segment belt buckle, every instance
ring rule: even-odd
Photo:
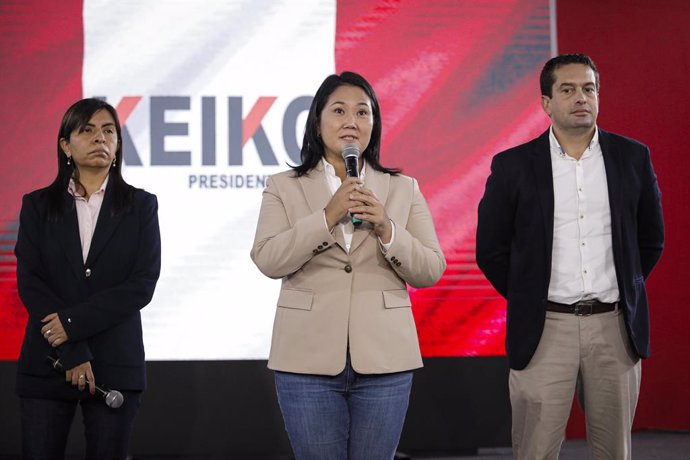
[[[593,307],[596,302],[595,300],[584,300],[577,302],[574,306],[573,314],[576,316],[589,316],[593,314]]]

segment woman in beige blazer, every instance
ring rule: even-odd
[[[356,73],[346,72],[326,78],[315,95],[307,119],[301,155],[302,164],[270,178],[265,189],[251,257],[264,275],[283,281],[278,300],[268,367],[275,370],[278,399],[293,450],[298,459],[382,459],[394,457],[407,409],[413,369],[423,366],[407,286],[424,287],[437,283],[446,266],[428,207],[416,181],[380,164],[381,118],[378,101],[370,84]],[[358,159],[359,177],[348,177],[342,153],[347,148],[362,153]]]

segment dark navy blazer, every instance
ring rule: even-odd
[[[506,346],[510,367],[516,369],[526,368],[539,343],[544,326],[551,267],[554,214],[553,181],[548,130],[536,139],[498,154],[493,159],[484,195],[479,205],[476,245],[476,256],[479,267],[498,292],[507,299],[507,327]],[[664,243],[664,229],[659,190],[647,145],[600,129],[599,138],[605,165],[612,224],[612,246],[621,304],[632,349],[641,358],[649,357],[649,323],[645,281],[660,257]]]
[[[18,365],[17,392],[20,396],[65,399],[85,397],[87,392],[80,393],[52,369],[47,359],[48,354],[59,357],[66,370],[86,361],[91,361],[96,383],[120,390],[143,390],[146,385],[144,354],[140,310],[150,302],[160,273],[161,254],[156,195],[134,188],[132,210],[116,216],[111,215],[112,179],[107,186],[86,263],[83,259],[76,210],[72,196],[65,190],[65,214],[59,222],[46,220],[47,198],[46,188],[24,195],[16,247],[18,291],[29,315]],[[69,337],[69,341],[54,350],[41,335],[41,318],[56,311]]]

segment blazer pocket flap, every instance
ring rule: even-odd
[[[400,289],[394,290],[383,291],[384,307],[387,308],[392,308],[411,307],[411,303],[408,291],[405,289]]]
[[[290,289],[286,288],[281,290],[278,300],[278,307],[290,308],[306,310],[311,310],[312,308],[314,293],[310,290]]]

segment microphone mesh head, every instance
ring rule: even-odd
[[[355,144],[347,144],[343,149],[341,154],[344,159],[349,157],[353,157],[357,158],[360,156],[360,152],[358,146]]]
[[[115,390],[110,390],[105,397],[105,402],[107,406],[115,409],[120,407],[124,401],[124,397],[119,391]]]

